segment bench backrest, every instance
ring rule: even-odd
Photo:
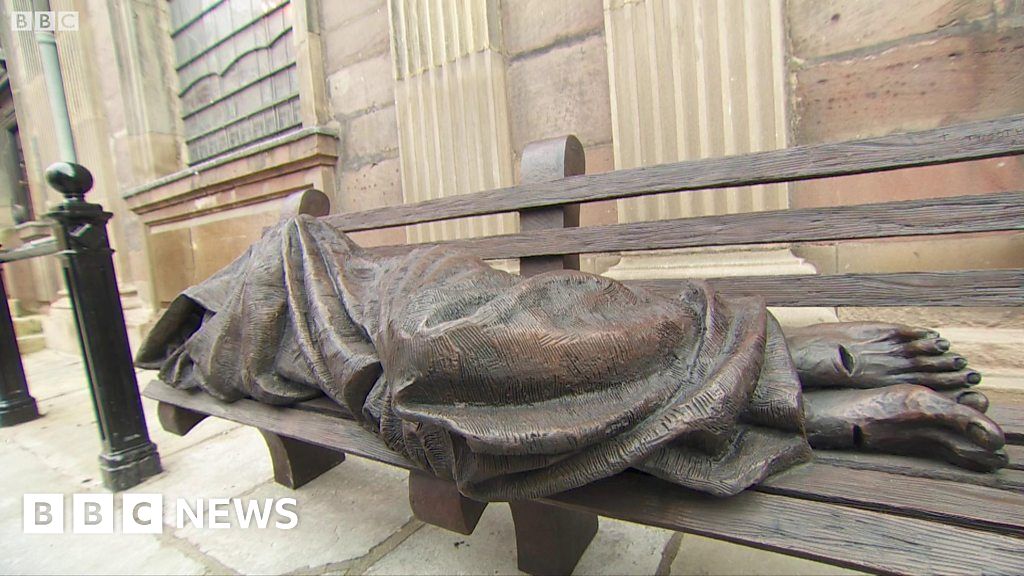
[[[519,258],[530,274],[549,269],[564,256],[593,253],[714,246],[831,241],[911,236],[1024,230],[1024,191],[835,207],[794,209],[597,226],[579,228],[573,207],[582,203],[655,194],[796,181],[1024,154],[1024,114],[993,120],[856,141],[803,146],[744,155],[691,161],[591,175],[572,175],[582,173],[582,148],[573,137],[533,144],[524,154],[522,185],[398,206],[326,216],[327,221],[345,231],[353,232],[506,212],[521,213],[521,233],[443,242],[486,259]],[[1024,269],[929,272],[743,277],[711,282],[724,292],[736,295],[760,295],[776,306],[1024,306]],[[641,281],[655,290],[669,289],[675,281]]]

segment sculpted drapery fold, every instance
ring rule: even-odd
[[[161,369],[162,380],[180,388],[200,388],[227,402],[246,397],[274,404],[288,404],[325,394],[342,405],[394,449],[428,472],[455,481],[463,494],[486,501],[536,498],[573,488],[633,467],[688,487],[720,495],[734,494],[778,470],[808,458],[811,452],[803,435],[800,386],[778,325],[758,300],[725,300],[700,282],[681,282],[679,293],[671,299],[589,274],[567,270],[524,279],[490,268],[480,260],[436,247],[417,249],[403,256],[381,256],[359,248],[342,233],[315,219],[301,216],[268,231],[259,242],[227,268],[175,299],[139,353],[139,365]]]

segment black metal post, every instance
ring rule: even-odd
[[[0,272],[0,427],[11,426],[33,420],[39,417],[36,401],[29,393],[27,383],[22,364],[12,317],[8,305],[7,295],[2,274]]]
[[[69,293],[71,298],[103,447],[99,458],[105,486],[114,491],[128,489],[162,470],[156,446],[149,437],[133,365],[106,227],[112,214],[104,211],[100,205],[86,202],[84,196],[94,182],[88,170],[77,164],[60,162],[49,167],[46,172],[47,181],[65,197],[65,201],[47,215],[59,224],[55,231]]]

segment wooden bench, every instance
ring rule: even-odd
[[[814,461],[777,475],[736,497],[718,500],[633,471],[544,499],[511,503],[520,570],[533,574],[570,573],[596,532],[598,515],[688,532],[847,567],[881,573],[1024,573],[1024,394],[992,393],[990,414],[1007,432],[1010,468],[982,475],[928,460],[847,452],[817,451]],[[521,217],[520,234],[448,242],[486,259],[518,258],[524,276],[577,265],[579,253],[767,243],[841,240],[1019,230],[1024,228],[1024,193],[1017,192],[839,207],[799,209],[578,228],[578,204],[655,193],[750,185],[869,172],[1024,153],[1024,115],[915,133],[673,164],[585,176],[582,146],[572,137],[531,144],[524,153],[520,186],[357,213],[325,216],[328,223],[350,232],[518,210]],[[276,481],[295,489],[342,461],[347,453],[410,469],[410,503],[419,520],[469,535],[487,504],[463,498],[450,483],[423,474],[353,421],[342,407],[322,398],[282,409],[247,400],[225,405],[204,394],[176,390],[158,381],[147,386],[145,395],[159,402],[159,419],[166,430],[183,435],[209,415],[259,428],[269,444]],[[1024,306],[1024,269],[946,272],[754,277],[711,280],[716,289],[731,295],[760,295],[775,306]],[[325,197],[313,191],[292,201],[292,211],[326,215]],[[673,281],[640,281],[653,290],[670,290]]]

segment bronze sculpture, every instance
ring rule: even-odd
[[[139,366],[161,369],[160,378],[178,388],[200,388],[227,402],[246,397],[273,404],[288,404],[324,394],[340,404],[394,449],[428,472],[455,482],[463,494],[481,501],[539,498],[635,467],[687,487],[719,495],[732,495],[773,473],[810,458],[810,447],[851,448],[933,456],[979,471],[1005,466],[1002,431],[982,413],[987,405],[983,395],[967,389],[981,378],[932,331],[887,324],[832,324],[784,332],[758,299],[723,299],[702,282],[681,282],[676,298],[662,297],[597,276],[569,270],[522,279],[493,269],[474,258],[430,246],[392,257],[361,249],[340,232],[315,219],[300,215],[270,230],[241,258],[174,301],[138,353]]]

